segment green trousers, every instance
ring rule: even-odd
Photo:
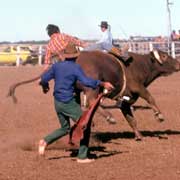
[[[47,135],[44,139],[48,145],[52,143],[63,136],[64,136],[70,132],[70,118],[74,121],[78,121],[82,114],[82,111],[79,104],[76,103],[75,99],[72,99],[70,102],[66,103],[60,102],[55,99],[54,102],[55,108],[59,121],[61,128],[58,129],[52,132],[51,134]],[[84,137],[80,142],[80,146],[78,154],[78,158],[83,159],[87,158],[88,154],[88,149],[89,141],[90,137],[91,125],[89,124],[84,132]]]

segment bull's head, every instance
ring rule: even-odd
[[[169,55],[165,52],[158,50],[154,50],[150,53],[151,55],[152,60],[155,64],[156,68],[158,68],[158,71],[162,74],[167,75],[180,70],[180,62],[172,57],[172,56]]]

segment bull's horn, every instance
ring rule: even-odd
[[[163,64],[163,63],[157,50],[153,50],[153,53],[157,61],[161,64]]]

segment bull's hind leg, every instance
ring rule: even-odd
[[[96,92],[87,91],[86,93],[83,93],[82,98],[82,108],[86,108],[90,105],[88,104],[91,104],[91,100],[92,101],[96,100],[94,99],[97,98],[98,92],[94,91]],[[98,113],[106,119],[108,123],[112,124],[116,124],[116,121],[111,113],[111,112],[108,111],[103,109],[100,105],[97,110],[97,114]]]
[[[144,88],[144,86],[141,90],[139,96],[140,94],[140,98],[141,97],[147,101],[154,113],[155,118],[159,121],[161,122],[165,120],[160,110],[156,104],[155,100],[154,99],[147,89]]]
[[[116,121],[111,112],[108,111],[103,109],[100,105],[97,110],[98,113],[106,119],[108,123],[112,124],[116,124]]]
[[[133,115],[132,110],[131,112],[130,104],[126,102],[123,102],[122,105],[121,110],[124,116],[133,130],[135,134],[135,140],[142,140],[142,136],[140,132],[138,131],[137,126],[137,122]]]

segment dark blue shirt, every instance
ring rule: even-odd
[[[68,102],[72,99],[74,95],[73,96],[75,89],[74,91],[74,86],[77,80],[78,80],[84,85],[88,87],[94,88],[94,89],[99,85],[101,81],[99,80],[95,80],[91,78],[87,77],[80,66],[81,65],[76,64],[73,60],[69,61],[65,60],[67,61],[58,62],[53,65],[52,66],[41,78],[42,83],[46,84],[47,83],[52,79],[54,79],[55,83],[54,88],[54,93],[53,93],[56,99],[57,100],[63,102]]]

